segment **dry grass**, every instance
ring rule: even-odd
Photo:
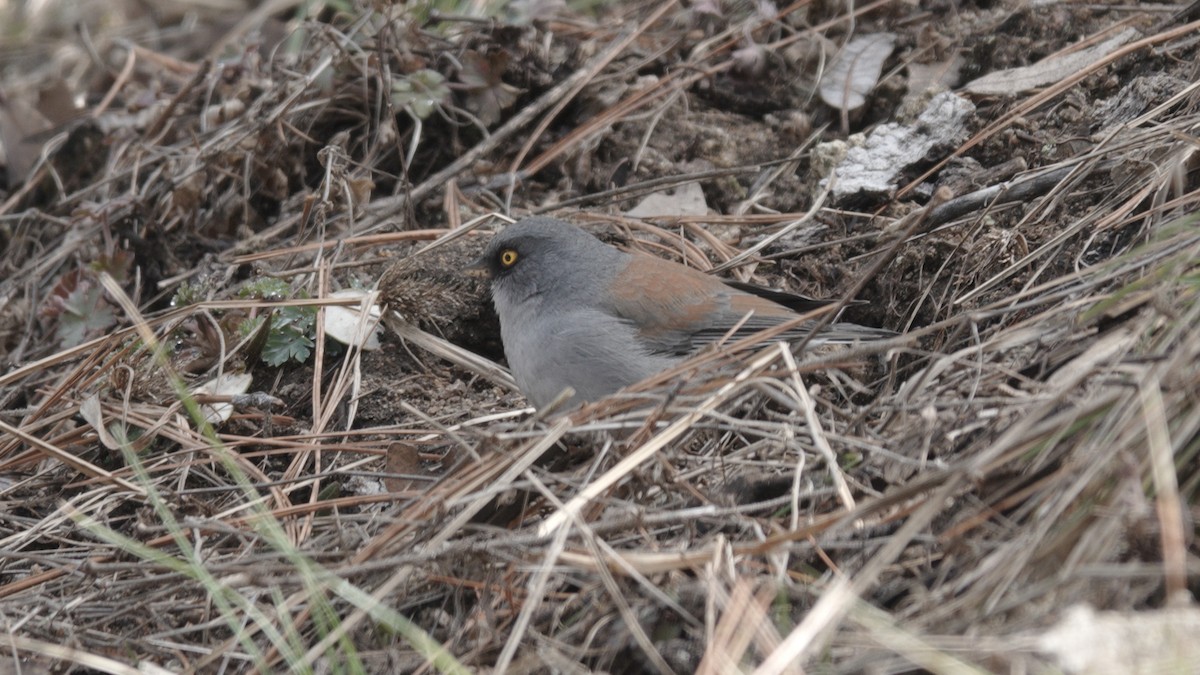
[[[15,667],[58,671],[361,672],[1042,672],[1070,664],[1044,637],[1073,604],[1117,612],[1190,611],[1200,569],[1194,524],[1200,515],[1200,192],[1196,156],[1200,122],[1190,25],[1142,12],[1087,13],[1097,34],[1122,20],[1143,30],[1136,46],[1036,94],[981,105],[973,137],[948,153],[993,160],[1007,152],[1042,161],[1010,181],[921,206],[901,195],[869,215],[821,204],[822,190],[791,195],[804,152],[702,170],[691,164],[654,165],[662,137],[742,62],[747,34],[777,59],[818,33],[841,41],[852,19],[799,4],[774,17],[728,14],[682,51],[686,14],[670,3],[643,10],[631,3],[594,18],[565,11],[520,29],[467,19],[419,20],[411,6],[265,24],[262,51],[238,27],[223,29],[239,55],[223,62],[129,7],[124,33],[99,31],[80,49],[0,51],[29,84],[53,70],[81,73],[60,83],[89,101],[30,161],[30,177],[0,194],[0,345],[8,371],[0,376],[0,614]],[[756,271],[752,237],[778,234],[760,249],[827,292],[871,299],[851,317],[906,331],[884,344],[797,354],[766,339],[723,346],[631,391],[559,417],[526,414],[503,367],[440,336],[437,322],[389,312],[387,349],[380,353],[336,352],[320,331],[304,364],[263,365],[261,331],[239,331],[236,324],[287,307],[345,305],[332,291],[372,283],[389,261],[463,244],[494,210],[543,211],[588,200],[590,214],[567,214],[645,247],[713,267],[735,259],[744,278]],[[408,114],[390,88],[426,67],[461,80],[462,64],[493,57],[505,44],[521,104],[485,122],[502,89],[461,87],[430,117]],[[661,188],[682,175],[720,192],[739,179],[758,191],[728,215],[636,221],[614,213],[621,200]],[[1135,114],[1091,126],[1099,101],[1158,69],[1184,83]],[[598,189],[607,142],[648,165],[615,190]],[[255,375],[250,397],[196,396],[194,386],[220,372]],[[929,18],[879,15],[879,2],[856,11],[857,31],[902,24],[916,36]],[[290,299],[239,296],[263,277],[285,281]],[[234,403],[234,417],[212,428],[202,406]],[[1061,8],[1010,13],[1010,20],[1053,22]],[[773,193],[787,208],[773,212],[755,200]],[[835,134],[819,124],[802,147]],[[786,244],[823,228],[819,243]],[[168,306],[185,281],[190,302]]]

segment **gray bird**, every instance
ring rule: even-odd
[[[808,312],[830,303],[743,283],[722,280],[693,268],[645,254],[625,252],[603,242],[570,223],[547,217],[531,217],[509,226],[492,238],[482,256],[468,268],[490,277],[493,301],[500,320],[505,355],[519,388],[534,406],[541,409],[554,402],[567,387],[575,391],[567,407],[598,399],[679,363],[688,355],[726,336],[734,326],[741,325],[730,337],[736,339],[796,318],[798,312]],[[893,332],[846,323],[833,323],[813,338],[810,344],[841,344],[892,337]],[[786,331],[779,339],[798,340],[811,332],[811,324]]]

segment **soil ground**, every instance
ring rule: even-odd
[[[277,672],[1196,672],[1194,595],[1200,588],[1200,283],[1196,13],[1169,3],[887,2],[608,4],[582,9],[555,3],[264,3],[232,9],[188,1],[155,8],[136,2],[0,4],[9,31],[0,49],[0,399],[0,622],[13,638],[1,672]],[[564,416],[533,414],[510,382],[486,283],[463,270],[508,218],[544,213],[575,222],[609,242],[711,269],[753,248],[726,276],[816,297],[848,300],[839,319],[899,332],[885,343],[795,353],[767,343],[706,353],[679,371]],[[384,317],[377,350],[348,347],[322,330],[334,321],[335,292],[377,290]],[[857,150],[890,173],[879,188],[839,193]],[[875,143],[888,128],[926,149],[900,162]],[[949,99],[969,112],[945,127],[920,114]],[[854,44],[865,35],[891,44],[873,70]],[[866,102],[845,110],[836,101],[861,88]]]

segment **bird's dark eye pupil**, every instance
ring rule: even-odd
[[[506,267],[512,266],[518,260],[518,255],[516,251],[511,249],[506,249],[501,252],[500,259],[501,264]]]

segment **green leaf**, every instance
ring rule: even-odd
[[[194,285],[187,281],[183,281],[177,289],[170,302],[171,307],[182,307],[196,304],[202,300],[202,288],[199,284]]]
[[[67,296],[62,305],[62,312],[59,318],[58,335],[63,347],[72,347],[80,344],[93,335],[99,334],[116,324],[116,318],[111,307],[104,298],[103,290],[99,287],[88,284],[81,284]]]
[[[394,80],[392,86],[392,102],[395,107],[404,109],[419,119],[426,119],[439,106],[448,99],[450,92],[443,76],[435,70],[423,69]]]
[[[256,333],[266,320],[265,316],[257,316],[244,319],[238,326],[238,333],[243,338],[248,337]]]
[[[277,278],[269,277],[261,277],[239,289],[239,296],[243,298],[253,298],[276,301],[287,299],[291,294],[291,290],[287,282]]]
[[[292,327],[273,327],[262,349],[262,359],[269,365],[277,367],[290,360],[302,363],[307,360],[315,344],[312,338]]]

